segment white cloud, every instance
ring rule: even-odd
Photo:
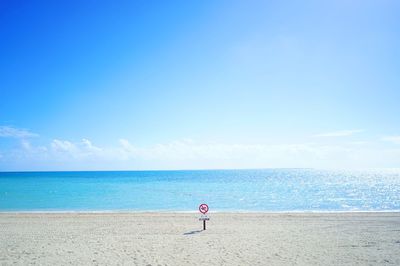
[[[330,132],[314,135],[314,137],[344,137],[353,135],[353,134],[362,132],[365,130],[359,129],[354,129],[352,130],[343,130]]]
[[[94,146],[90,140],[86,139],[82,139],[82,143],[85,150],[86,149],[88,151],[97,152],[101,152],[102,150],[101,148]]]
[[[124,139],[120,139],[119,142],[121,146],[123,151],[130,153],[130,152],[134,152],[135,150],[135,148],[128,140]]]
[[[60,152],[68,152],[73,153],[78,151],[77,147],[72,143],[68,141],[64,140],[62,140],[54,139],[51,144],[53,151]]]
[[[125,139],[120,139],[118,146],[106,148],[96,148],[94,152],[87,148],[87,140],[80,143],[72,143],[68,141],[60,141],[56,143],[63,153],[68,153],[75,163],[81,165],[91,161],[96,162],[95,167],[102,168],[106,166],[110,169],[188,169],[215,168],[257,168],[280,167],[317,167],[334,168],[367,167],[371,166],[371,162],[380,162],[376,156],[377,152],[367,148],[347,145],[323,145],[314,143],[286,144],[277,144],[273,145],[257,144],[200,143],[189,140],[172,141],[167,143],[153,145],[146,147],[136,147]]]
[[[25,129],[20,129],[10,126],[0,126],[0,137],[22,138],[38,137],[39,135],[35,133],[33,133]]]
[[[384,141],[390,142],[396,144],[400,144],[400,136],[384,136],[386,137],[382,137],[381,140]]]
[[[38,170],[98,170],[161,169],[205,169],[228,168],[284,168],[288,167],[333,168],[360,168],[383,167],[400,167],[400,148],[378,146],[366,143],[362,145],[351,144],[347,142],[335,145],[318,143],[264,144],[199,142],[188,139],[174,141],[146,146],[136,146],[126,139],[120,139],[117,145],[109,147],[96,147],[88,138],[75,142],[67,140],[55,139],[46,146],[35,146],[25,140],[21,141],[21,149],[8,154],[3,153],[3,157],[0,162],[17,162],[21,164],[32,165]]]
[[[50,144],[52,156],[58,158],[65,160],[69,157],[77,159],[77,161],[82,160],[89,158],[95,159],[95,158],[104,156],[108,153],[101,148],[93,145],[91,141],[87,139],[82,139],[82,141],[74,143],[70,141],[54,139]]]

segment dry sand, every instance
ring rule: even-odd
[[[206,231],[201,231],[201,224],[197,214],[167,213],[63,213],[36,214],[16,213],[1,213],[0,218],[0,265],[180,265],[400,265],[400,213],[353,213],[331,214],[276,214],[254,213],[222,213],[212,214]]]

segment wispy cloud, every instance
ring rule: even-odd
[[[354,168],[377,167],[398,167],[400,163],[400,146],[394,145],[388,146],[378,142],[361,141],[354,141],[350,138],[341,142],[323,141],[292,143],[231,143],[198,141],[190,139],[183,139],[143,146],[137,145],[127,139],[120,139],[113,145],[100,147],[87,138],[77,141],[61,139],[54,139],[45,144],[41,141],[36,142],[29,138],[37,135],[26,130],[2,125],[0,129],[0,136],[17,138],[20,145],[0,153],[0,169],[10,170],[14,164],[15,170],[112,170],[135,169],[194,169],[227,168],[309,167],[318,168]],[[343,137],[364,131],[359,129],[330,132],[316,135],[320,137]],[[400,145],[400,136],[387,136],[380,139]]]
[[[73,153],[78,151],[76,145],[69,141],[63,140],[54,139],[51,143],[51,148],[56,152],[66,152]]]
[[[357,133],[363,132],[365,130],[359,129],[354,129],[350,130],[342,130],[330,132],[322,133],[314,135],[314,137],[344,137],[353,135]]]
[[[125,139],[120,139],[117,145],[109,147],[99,147],[93,144],[90,140],[86,139],[76,142],[65,140],[55,139],[46,146],[35,146],[25,140],[21,144],[21,149],[8,154],[0,160],[4,162],[12,162],[29,163],[40,169],[61,170],[97,170],[140,169],[188,169],[233,168],[303,167],[326,168],[392,167],[400,164],[400,148],[379,148],[372,146],[343,144],[333,145],[317,143],[271,144],[222,143],[208,142],[199,142],[187,139],[174,141],[146,146],[137,146]]]
[[[390,142],[396,144],[400,144],[400,136],[384,136],[386,137],[382,137],[381,140],[384,141]]]
[[[75,158],[96,157],[100,157],[106,155],[107,151],[105,151],[101,148],[93,145],[91,141],[87,139],[83,139],[79,142],[74,143],[70,141],[64,140],[54,139],[50,145],[51,149],[48,149],[51,151],[52,155],[56,157],[60,155],[63,157],[67,156]]]
[[[95,152],[101,152],[102,150],[102,149],[94,145],[93,145],[91,141],[87,139],[82,139],[82,144],[84,148],[88,151]]]
[[[26,129],[21,129],[10,126],[0,126],[0,137],[19,138],[23,138],[38,137],[39,135],[31,132]]]

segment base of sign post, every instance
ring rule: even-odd
[[[203,220],[203,230],[206,230],[206,220]]]

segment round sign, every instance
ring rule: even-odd
[[[207,204],[202,204],[199,206],[199,210],[202,214],[206,214],[208,212],[209,208]]]

